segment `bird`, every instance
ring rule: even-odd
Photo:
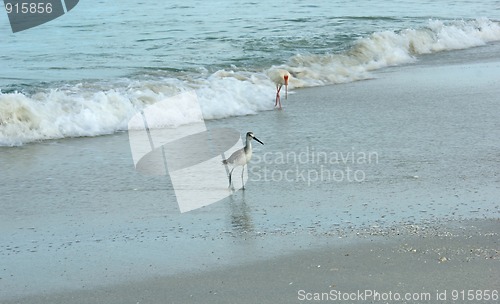
[[[230,172],[228,177],[229,179],[229,189],[232,185],[232,180],[231,178],[233,170],[238,166],[242,166],[242,185],[243,185],[242,189],[245,190],[243,179],[244,170],[244,166],[249,162],[252,156],[252,147],[251,143],[252,139],[256,140],[258,142],[263,145],[265,144],[257,138],[255,136],[253,132],[246,132],[246,142],[245,147],[233,152],[229,158],[222,161],[223,165],[232,165],[233,167]]]
[[[275,69],[270,72],[270,79],[275,83],[277,91],[276,96],[275,108],[277,105],[279,109],[283,108],[281,106],[280,93],[282,86],[285,85],[285,97],[287,100],[287,89],[289,80],[291,77],[290,73],[286,70],[282,69]]]

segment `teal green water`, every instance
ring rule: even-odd
[[[109,78],[142,74],[165,75],[178,70],[195,72],[199,69],[207,69],[213,72],[219,69],[234,66],[251,70],[267,68],[274,64],[284,63],[292,56],[296,55],[337,53],[349,48],[356,39],[381,31],[425,28],[429,19],[446,21],[486,17],[493,20],[500,20],[500,9],[497,1],[355,1],[316,1],[312,4],[296,0],[282,1],[202,1],[188,0],[176,5],[173,1],[116,1],[105,0],[96,2],[82,1],[68,14],[44,25],[16,34],[11,33],[6,14],[0,14],[0,33],[1,39],[0,60],[0,88],[16,83],[25,83]]]
[[[345,83],[373,78],[373,72],[387,67],[413,64],[425,55],[442,56],[458,49],[472,49],[471,60],[482,55],[480,47],[500,40],[500,13],[497,1],[430,1],[425,3],[406,1],[318,1],[311,5],[300,1],[220,1],[210,2],[188,0],[181,5],[170,2],[137,2],[128,1],[82,1],[72,10],[58,19],[28,30],[12,34],[6,16],[0,18],[0,146],[15,146],[47,139],[101,135],[127,130],[127,123],[132,116],[149,105],[181,92],[194,91],[199,101],[205,120],[252,114],[274,109],[275,86],[269,76],[275,68],[286,68],[292,75],[289,89]],[[180,112],[176,120],[189,124],[188,113]]]

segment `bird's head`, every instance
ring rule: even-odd
[[[283,77],[285,88],[285,97],[287,100],[288,90],[288,83],[290,75],[287,71],[286,75],[285,73]]]
[[[262,143],[258,138],[254,137],[256,136],[252,133],[254,132],[247,132],[247,136],[246,134],[247,139],[253,139],[260,143],[260,144],[264,145],[263,141]]]
[[[288,85],[289,75],[284,75],[283,77],[284,81],[284,85],[287,86]]]

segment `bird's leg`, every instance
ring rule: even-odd
[[[278,86],[277,86],[276,101],[275,106],[277,106],[280,99],[280,91],[282,86],[280,85]]]
[[[281,108],[280,95],[280,91],[282,87],[282,85],[278,85],[280,86],[277,86],[277,90],[276,99],[275,107],[278,106],[279,103],[279,107],[277,108]]]
[[[234,167],[230,172],[228,177],[229,179],[229,184],[228,188],[231,188],[232,183],[232,179],[231,176],[234,169]]]
[[[241,174],[242,182],[242,190],[245,190],[244,180],[243,175],[244,177],[244,170],[245,166],[243,164],[242,171],[242,176]]]

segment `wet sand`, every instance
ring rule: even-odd
[[[58,140],[12,148],[2,148],[2,212],[0,218],[0,302],[5,303],[293,303],[313,297],[315,292],[374,290],[384,293],[412,293],[427,292],[436,298],[437,290],[446,292],[449,301],[453,291],[498,289],[500,214],[498,178],[499,144],[498,78],[500,65],[497,61],[436,67],[423,65],[391,68],[378,73],[376,79],[343,85],[297,90],[284,101],[284,110],[263,112],[256,115],[207,122],[207,127],[227,127],[253,132],[267,145],[255,148],[246,192],[236,191],[220,202],[188,213],[180,214],[168,177],[142,176],[134,170],[126,133],[100,137]],[[356,161],[334,164],[330,170],[362,170],[365,179],[356,181],[315,178],[290,180],[267,178],[262,173],[321,172],[321,164],[312,160],[281,163],[273,158],[291,150],[296,155],[312,150],[331,153],[377,153],[378,159],[372,163]]]
[[[45,294],[2,303],[118,303],[289,303],[316,302],[320,299],[325,302],[334,302],[347,299],[351,303],[385,303],[393,301],[400,303],[467,303],[467,292],[474,289],[474,297],[492,297],[490,301],[481,301],[481,303],[498,303],[493,300],[499,291],[498,282],[500,278],[500,220],[477,220],[427,225],[400,225],[387,230],[373,229],[347,233],[342,237],[354,239],[353,243],[342,245],[332,245],[321,248],[303,250],[262,261],[208,271],[153,278],[145,280],[74,292]]]

